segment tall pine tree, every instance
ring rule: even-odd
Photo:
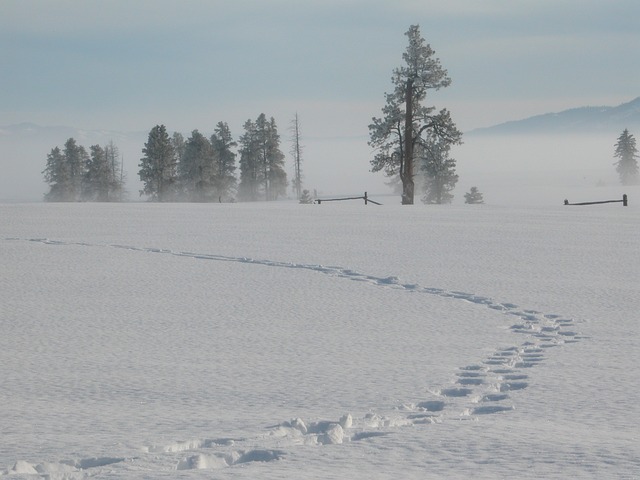
[[[140,192],[141,195],[147,195],[152,199],[158,201],[165,201],[173,199],[173,193],[176,180],[176,161],[174,149],[171,142],[164,125],[157,125],[150,131],[147,142],[142,150],[143,156],[140,161],[138,174],[145,187]]]
[[[231,150],[238,145],[233,139],[227,122],[218,122],[212,135],[210,140],[214,155],[214,159],[216,166],[216,189],[220,200],[233,198],[235,193],[236,181],[235,173],[236,167],[236,154]]]
[[[453,144],[460,143],[461,135],[452,120],[449,112],[445,108],[435,114],[435,107],[428,107],[423,105],[428,92],[449,86],[451,82],[446,70],[441,67],[439,59],[433,57],[435,53],[420,35],[419,25],[412,25],[406,33],[409,40],[409,44],[403,56],[405,64],[393,71],[392,82],[394,86],[393,92],[385,95],[386,103],[382,110],[383,116],[379,118],[373,118],[373,123],[369,125],[370,137],[369,144],[378,151],[371,162],[373,172],[384,171],[387,176],[399,176],[402,183],[402,204],[414,204],[414,189],[415,164],[420,145],[428,137],[438,136],[441,141]]]
[[[285,169],[285,156],[280,149],[280,137],[277,130],[275,119],[272,116],[269,121],[265,124],[263,143],[264,158],[262,160],[265,167],[265,176],[264,180],[265,196],[266,201],[277,200],[279,196],[286,196],[287,181],[287,177]]]
[[[215,194],[214,187],[216,180],[216,169],[214,165],[214,154],[209,140],[197,130],[193,130],[191,135],[185,143],[185,150],[181,161],[178,165],[179,179],[186,199],[192,201],[205,202],[213,200]]]
[[[244,125],[244,132],[240,137],[239,142],[240,164],[240,181],[238,189],[238,196],[241,201],[257,201],[259,198],[259,194],[261,182],[261,170],[258,142],[258,136],[256,123],[251,120],[247,120]]]
[[[87,201],[97,201],[104,202],[109,200],[109,192],[111,184],[111,172],[109,163],[104,149],[98,145],[94,145],[90,147],[90,156],[87,162],[86,170],[84,175],[83,192],[83,199]]]
[[[78,201],[82,199],[82,189],[85,170],[89,157],[84,147],[77,144],[76,139],[69,138],[65,144],[63,152],[69,175],[68,192],[68,197],[70,201]]]
[[[239,197],[243,201],[275,200],[282,195],[286,195],[287,178],[284,166],[285,157],[280,148],[280,139],[274,118],[267,120],[265,114],[260,114],[255,122],[249,120],[244,124],[245,132],[240,138],[240,174]]]

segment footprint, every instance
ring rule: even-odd
[[[458,379],[457,383],[461,385],[474,385],[474,386],[478,385],[482,385],[485,381],[481,378],[465,377]]]
[[[388,433],[386,432],[360,432],[356,433],[351,437],[351,441],[358,441],[366,439],[384,436],[388,435]]]
[[[523,380],[528,378],[528,375],[524,374],[506,374],[502,377],[506,380]]]
[[[432,401],[428,401],[422,402],[417,405],[417,407],[428,411],[431,412],[439,412],[443,410],[445,406],[445,402],[443,401],[436,400]]]
[[[493,394],[487,394],[483,397],[481,401],[484,402],[496,402],[505,400],[509,398],[509,395],[505,393],[497,393]]]
[[[482,366],[478,365],[471,365],[469,366],[461,367],[460,370],[467,371],[482,371],[486,369]]]
[[[284,456],[284,452],[279,450],[261,450],[251,450],[247,452],[241,453],[239,458],[232,463],[235,464],[240,464],[254,462],[269,462],[279,460]]]
[[[472,392],[472,390],[467,388],[449,388],[441,391],[441,394],[446,397],[464,397],[470,395]]]
[[[508,383],[504,383],[500,385],[500,392],[504,392],[520,390],[524,389],[528,387],[528,383],[526,382],[512,382]]]
[[[501,412],[509,411],[514,410],[514,407],[512,406],[490,405],[492,406],[483,406],[474,408],[471,412],[472,415],[480,415],[493,414]]]

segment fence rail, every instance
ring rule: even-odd
[[[381,203],[371,200],[368,196],[367,192],[364,192],[364,196],[348,197],[337,198],[321,199],[317,199],[314,201],[318,204],[321,204],[323,202],[337,201],[354,200],[360,200],[360,199],[364,200],[364,204],[372,203],[376,205],[382,205]]]
[[[622,203],[624,207],[625,206],[628,206],[628,198],[627,194],[623,194],[622,199],[620,200],[612,200],[598,201],[588,202],[570,203],[566,198],[564,201],[564,205],[578,206],[581,205],[593,205],[597,204],[616,203]]]

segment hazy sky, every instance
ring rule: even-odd
[[[0,126],[27,122],[92,129],[148,131],[157,123],[187,134],[196,128],[209,135],[218,121],[227,121],[237,137],[245,120],[264,114],[275,117],[283,134],[297,111],[308,142],[367,137],[371,117],[379,115],[393,68],[401,65],[408,26],[416,23],[453,81],[450,87],[433,93],[427,101],[439,108],[446,107],[462,131],[538,114],[586,105],[616,105],[640,96],[640,65],[638,61],[640,2],[635,0],[151,0],[0,0]]]
[[[383,104],[383,93],[390,88],[391,69],[401,64],[408,26],[416,23],[453,79],[452,86],[431,95],[433,105],[449,108],[463,130],[575,106],[623,103],[639,95],[640,67],[638,60],[640,4],[637,0],[271,0],[106,0],[1,0],[0,5],[0,125],[29,121],[47,125],[63,124],[83,128],[147,130],[159,122],[177,130],[208,129],[220,119],[234,125],[263,112],[285,123],[297,110],[308,129],[318,129],[318,134],[360,134]],[[366,122],[346,132],[350,121],[361,118]]]

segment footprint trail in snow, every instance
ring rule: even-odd
[[[364,274],[344,267],[294,263],[154,248],[147,248],[115,244],[103,245],[35,238],[28,241],[52,245],[114,248],[204,260],[245,263],[270,267],[309,270],[335,277],[357,281],[384,288],[392,288],[468,302],[498,311],[515,319],[510,329],[520,340],[511,345],[497,348],[489,355],[476,363],[459,367],[453,374],[450,384],[430,391],[428,397],[416,404],[410,403],[396,406],[394,415],[379,415],[372,412],[358,419],[348,414],[333,421],[307,422],[299,418],[284,421],[251,438],[225,439],[200,439],[181,441],[166,445],[151,445],[143,448],[143,454],[171,456],[166,459],[177,470],[222,468],[252,462],[269,462],[286,458],[286,451],[281,449],[282,441],[286,439],[289,445],[334,445],[383,437],[402,427],[462,420],[477,420],[486,415],[503,414],[515,409],[517,399],[529,386],[530,370],[546,360],[549,348],[577,342],[585,337],[576,331],[574,320],[559,315],[524,309],[514,304],[497,302],[490,298],[459,291],[451,291],[402,282],[395,276],[381,277]],[[52,472],[64,471],[66,478],[83,478],[98,467],[123,463],[135,459],[105,458],[101,459],[84,459],[51,464],[32,465],[22,461],[16,463],[13,468],[0,473],[37,473],[45,477]],[[23,239],[7,238],[14,241]]]

